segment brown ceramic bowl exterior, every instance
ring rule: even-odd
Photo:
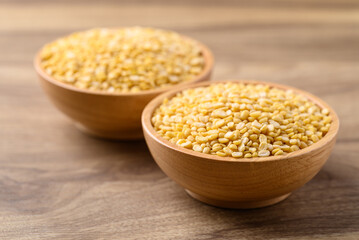
[[[340,121],[333,109],[320,99],[306,92],[287,86],[272,83],[253,81],[231,81],[255,84],[264,84],[285,90],[290,89],[305,96],[323,108],[328,108],[333,121],[329,131],[320,141],[304,149],[283,155],[277,156],[238,159],[230,157],[222,157],[197,152],[177,146],[162,138],[154,129],[151,123],[151,117],[154,111],[161,103],[165,97],[170,98],[182,90],[211,84],[214,82],[206,82],[183,87],[176,90],[162,94],[151,101],[144,110],[142,116],[142,124],[147,144],[153,157],[162,170],[172,179],[184,188],[193,197],[211,205],[229,208],[253,208],[262,207],[274,204],[286,198],[293,191],[302,186],[316,175],[329,157],[335,143]]]
[[[40,80],[43,89],[50,99],[58,109],[74,121],[76,126],[81,130],[92,135],[104,138],[115,139],[136,139],[143,138],[141,123],[141,113],[148,102],[158,95],[166,91],[177,88],[183,85],[210,80],[214,62],[213,56],[210,50],[205,46],[200,43],[205,60],[205,67],[202,73],[197,77],[191,81],[180,83],[176,85],[164,88],[139,92],[140,93],[110,93],[98,91],[83,90],[68,84],[63,83],[54,79],[43,70],[40,65],[40,52],[35,58],[34,65]]]

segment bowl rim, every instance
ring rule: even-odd
[[[335,139],[339,129],[339,119],[336,113],[326,102],[310,93],[290,86],[276,83],[253,80],[227,80],[223,81],[207,81],[199,83],[187,85],[177,89],[163,93],[151,100],[142,112],[141,121],[145,137],[147,135],[158,143],[177,152],[187,154],[198,158],[207,159],[213,161],[228,162],[232,163],[239,162],[243,163],[260,162],[271,162],[301,156],[299,155],[309,154],[315,150],[321,148],[326,145],[334,139]],[[219,83],[229,83],[227,82],[249,84],[261,84],[266,85],[284,90],[291,90],[296,93],[304,96],[316,104],[320,107],[329,109],[329,113],[332,118],[332,122],[329,130],[325,136],[317,142],[308,147],[289,153],[283,155],[263,157],[245,158],[224,157],[198,152],[181,147],[165,139],[155,131],[152,125],[151,120],[154,110],[162,103],[163,99],[172,97],[177,93],[186,89],[206,86]]]
[[[175,88],[195,83],[209,76],[212,72],[215,60],[213,54],[209,48],[205,45],[197,40],[182,34],[175,32],[180,35],[183,39],[195,42],[201,49],[204,59],[205,63],[204,68],[201,73],[194,78],[188,81],[182,82],[169,86],[148,90],[144,90],[139,92],[133,93],[126,93],[108,92],[97,90],[81,89],[69,84],[67,84],[55,79],[50,75],[45,72],[40,63],[42,58],[40,56],[43,49],[46,44],[42,46],[40,50],[36,54],[33,61],[33,65],[37,73],[44,79],[52,84],[56,85],[65,89],[77,92],[89,94],[93,95],[112,96],[135,96],[146,95],[159,94],[166,91],[169,91]],[[68,36],[68,35],[60,37],[50,42],[53,42],[64,37]],[[125,29],[126,27],[122,28],[108,28],[111,29]],[[161,30],[163,29],[155,28]],[[170,31],[169,29],[165,31]]]

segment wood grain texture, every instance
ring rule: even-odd
[[[26,1],[0,0],[0,235],[0,239],[359,239],[359,111],[358,107],[359,97],[359,3],[355,0],[327,0],[213,1],[128,1],[46,1],[42,0]],[[255,79],[286,84],[308,91],[320,97],[335,109],[339,116],[341,123],[336,145],[328,161],[315,178],[284,201],[271,207],[253,210],[226,210],[208,206],[192,199],[177,185],[163,174],[151,158],[144,141],[124,142],[103,141],[83,135],[59,112],[53,107],[40,88],[32,63],[36,51],[45,43],[70,32],[95,27],[120,27],[130,25],[142,25],[172,29],[200,40],[212,49],[217,60],[213,79]]]

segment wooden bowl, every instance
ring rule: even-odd
[[[246,158],[221,157],[197,152],[177,146],[162,138],[154,129],[151,123],[151,118],[155,109],[161,104],[164,98],[170,98],[182,90],[202,86],[207,86],[215,82],[207,82],[189,85],[163,94],[152,100],[145,108],[142,115],[142,124],[146,141],[152,156],[163,171],[172,179],[184,188],[194,198],[211,205],[228,208],[257,208],[271,205],[283,200],[289,196],[291,192],[302,186],[316,175],[329,157],[335,143],[340,121],[333,109],[320,99],[309,93],[287,86],[272,83],[253,81],[231,81],[240,83],[263,84],[286,90],[290,89],[295,92],[303,95],[323,108],[328,108],[333,120],[329,131],[321,140],[306,148],[283,155],[266,157]]]
[[[158,95],[166,91],[191,83],[200,82],[210,80],[214,62],[213,56],[210,50],[204,45],[199,43],[205,60],[205,65],[204,69],[200,75],[190,81],[180,83],[172,86],[159,89],[144,91],[137,93],[111,93],[100,91],[83,90],[68,84],[62,83],[46,73],[40,66],[40,51],[36,56],[34,60],[34,66],[39,77],[42,87],[47,95],[57,108],[75,122],[75,125],[81,130],[92,135],[104,138],[115,139],[136,139],[143,138],[141,123],[141,113],[148,102]]]

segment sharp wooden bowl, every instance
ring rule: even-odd
[[[266,157],[244,158],[221,157],[197,152],[177,146],[162,138],[154,129],[151,123],[151,118],[155,109],[161,104],[164,98],[170,98],[184,89],[205,86],[214,83],[210,82],[189,85],[163,94],[152,100],[145,108],[142,115],[142,124],[146,141],[152,156],[163,171],[172,179],[184,188],[194,198],[211,205],[228,208],[255,208],[269,206],[285,199],[296,189],[302,186],[316,175],[329,157],[335,143],[340,121],[333,109],[320,99],[309,93],[287,86],[272,83],[252,81],[232,81],[237,82],[256,84],[264,84],[284,90],[290,89],[295,92],[303,95],[323,108],[328,108],[333,121],[328,133],[318,142],[304,149],[283,155]]]
[[[111,93],[99,91],[83,90],[56,80],[45,72],[40,65],[40,51],[36,56],[34,60],[34,66],[39,77],[42,88],[56,107],[76,123],[74,124],[81,130],[91,135],[112,139],[136,139],[143,138],[141,123],[141,113],[148,102],[158,95],[166,91],[177,88],[183,85],[210,80],[214,62],[213,56],[210,50],[204,45],[199,43],[205,60],[205,65],[204,69],[200,75],[190,81],[180,83],[172,86],[159,89],[144,91],[137,93]]]

